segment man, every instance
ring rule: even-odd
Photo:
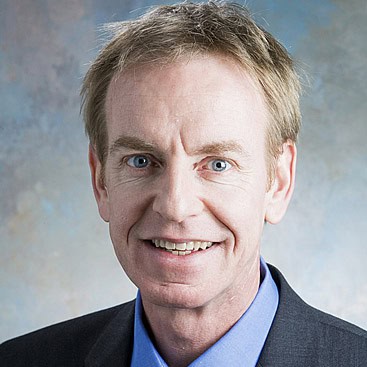
[[[299,84],[291,59],[283,47],[268,33],[259,28],[241,6],[226,4],[185,4],[160,7],[139,19],[115,25],[115,38],[102,51],[87,73],[82,90],[86,128],[90,141],[89,159],[94,193],[102,219],[109,223],[110,233],[117,257],[126,273],[139,289],[137,300],[120,306],[53,326],[3,344],[1,348],[1,366],[308,366],[367,366],[367,333],[357,327],[313,309],[297,297],[276,268],[267,265],[260,256],[260,241],[264,223],[278,223],[285,213],[293,192],[296,162],[296,142],[300,121],[298,98]]]

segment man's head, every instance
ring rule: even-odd
[[[90,161],[94,191],[101,217],[109,223],[111,237],[118,259],[129,277],[140,288],[144,305],[151,304],[183,308],[228,307],[228,316],[233,310],[233,303],[243,311],[242,293],[246,302],[252,300],[258,288],[260,239],[265,221],[277,223],[285,212],[293,191],[296,155],[294,143],[298,130],[298,84],[287,53],[273,38],[256,27],[243,9],[233,5],[185,5],[159,8],[142,19],[120,26],[122,30],[102,52],[87,74],[84,87],[86,123],[91,142]],[[269,180],[269,166],[273,174]]]
[[[83,107],[86,131],[103,167],[108,153],[107,145],[108,135],[106,123],[105,102],[108,87],[115,76],[121,72],[142,65],[152,64],[160,66],[199,55],[221,55],[232,59],[252,76],[260,86],[266,102],[268,111],[267,142],[267,154],[269,183],[272,179],[275,162],[282,149],[282,144],[289,140],[296,141],[300,126],[299,95],[300,86],[292,60],[282,45],[270,34],[255,23],[246,8],[236,4],[226,3],[211,2],[199,4],[184,3],[170,6],[160,6],[138,19],[109,25],[108,28],[114,36],[102,51],[87,73],[82,89]]]

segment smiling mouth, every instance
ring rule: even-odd
[[[201,241],[194,241],[175,243],[168,241],[158,239],[150,240],[155,247],[160,248],[175,255],[182,256],[191,254],[193,252],[202,251],[207,249],[216,243],[215,242]]]

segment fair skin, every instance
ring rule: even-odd
[[[293,191],[296,156],[295,145],[290,142],[284,144],[283,153],[279,158],[271,188],[268,187],[265,132],[268,116],[264,100],[259,88],[246,72],[230,59],[217,56],[201,56],[163,66],[143,66],[120,74],[109,85],[106,106],[109,151],[106,163],[104,182],[101,176],[101,165],[92,146],[89,155],[94,191],[101,217],[109,223],[110,233],[117,257],[129,277],[141,291],[144,312],[156,346],[169,366],[186,366],[211,346],[233,326],[253,301],[259,286],[259,248],[264,222],[277,223],[284,215]],[[180,250],[166,250],[176,243]],[[195,250],[199,245],[205,249]]]

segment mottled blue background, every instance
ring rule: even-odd
[[[135,296],[135,288],[129,282],[117,263],[110,243],[107,226],[99,219],[90,184],[87,162],[87,144],[79,111],[79,91],[82,77],[100,46],[101,36],[95,29],[103,23],[133,17],[159,1],[24,0],[0,0],[0,241],[0,341],[55,322],[116,304]],[[304,119],[300,142],[297,187],[289,212],[281,225],[266,228],[263,243],[263,254],[269,262],[276,264],[303,298],[315,306],[367,328],[367,249],[366,245],[367,231],[367,121],[366,65],[367,53],[367,4],[365,0],[253,0],[248,3],[257,19],[283,42],[309,76],[302,104]]]

